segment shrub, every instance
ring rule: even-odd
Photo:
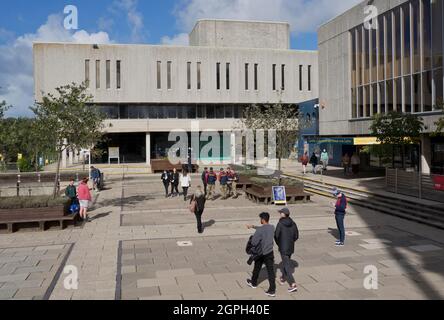
[[[62,205],[66,205],[67,201],[65,198],[58,198],[54,199],[49,196],[35,196],[33,197],[12,197],[0,198],[0,209],[18,209],[33,208],[37,208],[54,207]]]

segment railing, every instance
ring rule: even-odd
[[[386,168],[386,189],[391,192],[420,198],[442,202],[444,202],[444,191],[436,190],[434,180],[435,175],[428,175],[417,172],[411,172],[400,169],[392,169]]]

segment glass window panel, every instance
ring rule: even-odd
[[[413,15],[412,24],[413,36],[412,40],[413,50],[413,72],[418,72],[421,70],[420,61],[420,41],[421,37],[420,30],[420,9],[419,0],[414,0],[412,3],[412,17]]]
[[[424,70],[430,70],[432,65],[431,63],[432,57],[432,39],[431,8],[431,0],[422,0],[423,6],[423,29],[424,27],[423,36],[423,58]],[[442,20],[442,12],[441,15]]]
[[[216,105],[215,110],[216,108],[216,118],[219,119],[223,119],[225,116],[225,110],[224,112],[225,106],[223,105]]]
[[[129,118],[130,119],[139,119],[139,107],[137,106],[129,106],[128,110]]]
[[[443,0],[433,0],[432,3],[432,10],[431,8],[432,16],[432,33],[433,37],[432,41],[433,51],[433,68],[443,68]]]
[[[356,86],[356,31],[355,29],[350,32],[351,36],[351,59],[352,69],[351,76],[352,84],[352,88],[355,88]]]
[[[362,70],[363,72],[362,65],[362,28],[360,27],[358,27],[356,31],[357,51],[357,86],[362,85]]]
[[[127,119],[129,118],[129,114],[128,107],[127,105],[121,105],[119,106],[120,110],[119,115],[120,119]]]
[[[371,115],[374,115],[378,113],[378,96],[377,85],[376,83],[372,85],[372,111]]]
[[[106,119],[119,119],[119,107],[117,106],[99,106],[98,108],[101,113],[103,113]]]
[[[197,65],[197,89],[200,90],[201,90],[202,86],[201,85],[201,62],[198,62]]]
[[[249,65],[247,62],[245,65],[245,90],[249,90]]]
[[[311,77],[312,71],[311,73],[312,67],[310,64],[308,67],[308,86],[307,84],[308,88],[308,91],[311,91]]]
[[[215,117],[215,106],[213,105],[207,105],[206,108],[206,114],[207,112],[206,117],[208,119],[214,119]]]
[[[421,76],[420,74],[417,74],[413,75],[413,94],[414,112],[417,113],[418,113],[422,111],[421,102]]]
[[[361,118],[364,116],[364,91],[362,85],[358,90],[358,117]]]
[[[381,82],[378,84],[379,90],[379,111],[381,114],[385,114],[386,112],[386,94],[385,96],[386,91],[385,86],[385,82]]]
[[[96,89],[100,89],[101,84],[100,81],[100,60],[96,60]]]
[[[230,90],[230,63],[226,63],[226,89],[229,90]]]
[[[302,91],[303,91],[303,66],[301,65],[299,65],[299,90]]]
[[[403,11],[403,19],[404,23],[403,40],[404,47],[403,48],[404,52],[403,57],[403,74],[406,75],[410,74],[411,70],[410,64],[411,64],[411,41],[410,18],[410,4],[408,3],[402,7]]]
[[[197,108],[197,118],[201,119],[205,119],[206,117],[206,106],[204,105],[198,105]]]
[[[242,107],[238,105],[235,105],[234,108],[234,117],[235,119],[239,119],[241,114],[241,111]]]
[[[186,115],[187,119],[196,119],[196,105],[190,105],[186,107]]]
[[[403,103],[402,98],[402,78],[396,78],[394,82],[395,88],[395,97],[394,95],[395,110],[400,113],[403,111],[402,104]]]
[[[121,89],[121,61],[116,61],[116,85],[117,89]]]
[[[281,88],[284,92],[285,88],[285,65],[282,65],[281,68]]]
[[[276,89],[276,64],[273,64],[272,67],[272,90],[275,91]]]
[[[363,46],[364,54],[363,56],[364,60],[364,84],[368,84],[370,79],[369,75],[370,73],[370,52],[369,48],[370,44],[370,31],[366,29],[364,29],[364,42]]]
[[[395,46],[394,45],[395,54],[394,73],[394,77],[398,77],[401,76],[401,60],[402,62],[401,55],[401,8],[399,7],[394,10],[394,35],[393,33]]]
[[[190,90],[191,90],[191,62],[187,62],[187,89]]]
[[[172,89],[172,63],[173,62],[169,61],[167,63],[167,89],[170,90]]]
[[[422,85],[424,97],[423,98],[423,103],[424,105],[423,110],[424,112],[428,112],[432,111],[432,71],[428,71],[424,73],[422,79],[423,83]]]
[[[167,108],[166,106],[167,114],[169,119],[176,119],[177,117],[177,106],[168,106]]]
[[[434,78],[434,82],[435,102],[434,104],[436,109],[436,105],[442,105],[443,101],[443,70],[442,68],[434,70],[434,74],[433,76]]]
[[[387,112],[393,112],[394,110],[394,106],[393,87],[393,81],[391,80],[387,81],[386,82],[386,98],[387,104],[386,106]]]
[[[405,112],[407,113],[411,113],[412,111],[412,95],[411,91],[412,89],[411,82],[411,78],[410,76],[406,76],[405,78],[404,76],[404,92],[405,102],[404,100],[405,108]]]
[[[393,76],[393,71],[392,73],[393,65],[393,36],[392,38],[393,33],[392,14],[390,11],[386,16],[386,38],[387,36],[386,45],[387,49],[386,54],[387,58],[386,69],[386,79],[391,79]]]
[[[365,88],[365,117],[370,117],[371,111],[371,96],[370,87],[368,84]]]
[[[229,118],[227,119],[233,118],[233,106],[231,105],[226,105],[225,108],[225,118]]]
[[[155,106],[149,106],[148,112],[149,114],[149,119],[156,119],[158,118],[157,111],[157,107]]]
[[[90,60],[85,60],[85,82],[87,87],[91,86],[90,85]]]
[[[139,111],[139,118],[142,119],[148,119],[149,117],[149,107],[147,106],[140,106],[138,107]]]
[[[109,89],[111,88],[111,69],[110,71],[111,66],[111,62],[112,61],[108,60],[106,62],[106,88]]]
[[[161,90],[161,62],[159,61],[157,61],[157,89]]]
[[[352,88],[352,92],[351,96],[352,100],[352,117],[353,119],[357,118],[357,97],[356,88]]]
[[[258,88],[258,64],[255,64],[254,67],[254,88],[257,92]]]
[[[216,86],[217,90],[220,90],[221,86],[220,85],[220,63],[217,63],[216,66]]]
[[[385,67],[385,36],[384,32],[385,28],[384,22],[385,20],[384,16],[380,15],[378,19],[379,37],[379,61],[378,78],[380,81],[385,79],[385,73],[384,75]]]
[[[370,33],[371,39],[372,48],[371,51],[371,82],[373,82],[377,81],[377,30],[376,30],[372,28],[371,31],[371,35]]]

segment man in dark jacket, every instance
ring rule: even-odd
[[[176,168],[175,169],[174,167],[173,172],[170,173],[171,185],[171,193],[172,197],[179,196],[180,194],[178,188],[180,176],[179,175]]]
[[[272,297],[276,297],[276,285],[275,281],[274,258],[274,253],[273,249],[274,243],[273,239],[274,233],[274,226],[269,223],[270,219],[270,215],[267,213],[261,213],[259,216],[261,220],[261,227],[257,227],[250,225],[247,229],[255,229],[256,231],[252,239],[251,244],[252,247],[257,247],[260,243],[262,254],[260,257],[256,258],[252,278],[247,280],[247,285],[253,289],[257,289],[259,275],[263,264],[265,264],[267,269],[269,282],[270,286],[268,291],[266,293],[267,296]]]
[[[278,212],[281,214],[281,218],[276,228],[275,235],[275,240],[277,245],[278,245],[282,260],[282,265],[281,269],[282,273],[282,277],[280,278],[280,282],[283,286],[287,280],[290,286],[287,292],[292,293],[298,290],[293,274],[291,257],[294,253],[295,243],[299,238],[299,232],[296,224],[290,217],[290,212],[288,208],[284,208]]]
[[[170,175],[166,169],[162,174],[161,179],[164,185],[166,195],[165,198],[168,198],[169,196],[169,187],[171,179]]]
[[[202,173],[201,178],[204,188],[204,193],[207,197],[208,179],[209,172],[207,167],[205,167],[203,172]]]

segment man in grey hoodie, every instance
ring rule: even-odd
[[[264,263],[266,265],[270,287],[266,294],[271,297],[276,297],[276,286],[274,264],[274,253],[273,249],[274,243],[274,226],[269,224],[270,218],[270,214],[264,212],[259,215],[261,222],[262,227],[256,227],[252,225],[248,226],[247,225],[248,229],[255,229],[256,231],[253,237],[252,241],[252,245],[255,246],[261,244],[262,250],[262,255],[254,261],[255,263],[252,278],[247,280],[247,285],[254,289],[257,289],[259,275]]]

